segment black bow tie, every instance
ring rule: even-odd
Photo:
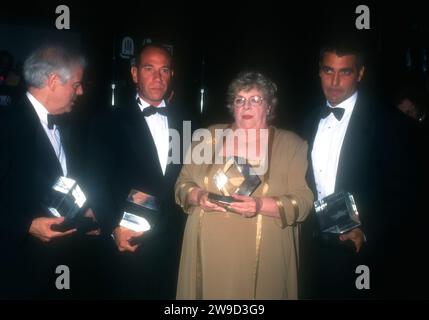
[[[151,116],[152,115],[156,113],[158,113],[162,115],[167,116],[167,108],[165,107],[155,107],[151,105],[147,107],[142,111],[142,112],[145,117]]]
[[[48,129],[53,129],[54,125],[58,126],[62,126],[64,123],[64,118],[60,115],[55,115],[49,114],[47,115]]]
[[[322,119],[326,118],[331,113],[333,113],[336,119],[339,121],[341,120],[344,114],[345,110],[344,108],[332,108],[328,106],[326,106],[323,110],[321,115]]]

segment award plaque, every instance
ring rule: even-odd
[[[119,224],[121,226],[137,232],[146,232],[154,229],[159,219],[160,213],[160,205],[157,198],[149,194],[135,189],[131,189],[125,203],[123,215],[122,219]],[[136,237],[129,240],[132,245],[139,243],[141,241],[140,237]]]
[[[222,195],[210,193],[208,198],[210,201],[218,203],[222,205],[226,205],[236,200],[231,197],[232,194],[250,196],[256,189],[260,185],[261,181],[251,164],[250,164],[243,158],[234,156],[228,159],[224,167],[219,169],[215,174],[213,178],[216,186]]]
[[[86,202],[86,197],[85,195],[76,181],[68,177],[60,176],[54,184],[44,200],[44,206],[49,214],[56,217],[65,217],[64,221],[60,224],[51,225],[53,230],[63,232],[75,228],[85,232],[97,228],[97,224],[90,218],[84,217],[83,213]]]
[[[317,218],[322,233],[337,234],[342,234],[360,226],[361,224],[355,202],[353,196],[347,192],[339,192],[330,195],[320,200],[314,202],[314,205]]]

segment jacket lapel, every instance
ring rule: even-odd
[[[368,155],[367,143],[369,140],[367,136],[371,134],[371,131],[366,117],[367,113],[366,109],[368,106],[364,104],[361,97],[358,97],[349,122],[341,149],[337,170],[335,192],[343,190],[353,192],[350,188],[351,185],[356,185],[355,181],[359,176],[366,173],[362,171],[367,169],[365,160]]]
[[[315,183],[313,165],[311,153],[313,148],[314,142],[318,129],[319,124],[321,117],[322,111],[326,104],[326,101],[324,106],[321,104],[319,108],[314,112],[312,117],[310,117],[310,121],[308,123],[305,131],[306,133],[306,138],[308,142],[308,163],[309,161],[308,169],[306,175],[306,179],[308,183],[314,194],[317,194],[316,184]]]
[[[39,205],[38,202],[51,188],[58,176],[62,175],[62,170],[48,137],[45,132],[33,107],[29,101],[26,99],[19,107],[21,107],[20,114],[17,125],[19,133],[15,141],[16,155],[16,167],[20,168],[19,177],[25,188],[31,192],[32,199],[36,201],[35,205]]]
[[[125,113],[126,121],[123,121],[126,141],[130,144],[131,149],[137,158],[142,160],[142,164],[149,167],[153,170],[156,170],[151,172],[158,172],[162,177],[162,171],[159,163],[157,151],[152,135],[145,119],[136,102],[135,101],[131,108],[126,109]]]
[[[38,172],[45,173],[50,173],[50,175],[61,175],[62,171],[61,166],[55,154],[55,152],[49,140],[31,103],[26,98],[27,102],[23,105],[24,109],[23,111],[24,115],[23,122],[25,123],[21,127],[24,131],[21,137],[25,139],[29,139],[34,143],[27,143],[23,142],[18,144],[24,146],[22,151],[25,153],[30,150],[28,154],[34,159]],[[23,150],[27,147],[29,147],[27,150]]]

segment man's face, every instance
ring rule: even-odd
[[[319,74],[323,91],[326,98],[332,106],[336,106],[354,94],[358,84],[364,76],[364,66],[359,71],[357,68],[357,61],[355,55],[350,55],[338,56],[332,52],[326,52],[323,57],[320,66]]]
[[[151,105],[158,106],[161,102],[168,88],[173,73],[171,69],[171,60],[167,53],[161,49],[152,47],[145,49],[140,56],[140,62],[138,67],[132,67],[131,70],[132,77],[134,82],[137,86],[138,93],[141,98]]]
[[[83,75],[83,68],[79,66],[73,69],[72,74],[69,80],[64,83],[61,80],[58,75],[53,74],[54,79],[51,93],[49,101],[49,112],[52,114],[60,114],[70,112],[78,96],[83,95],[83,88],[81,83]]]

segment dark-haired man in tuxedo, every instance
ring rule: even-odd
[[[94,208],[105,235],[112,235],[117,247],[117,263],[111,266],[118,289],[118,298],[157,299],[171,299],[175,298],[176,281],[184,221],[180,209],[174,204],[173,187],[180,169],[180,164],[168,163],[169,154],[172,143],[169,138],[169,129],[175,129],[181,132],[184,118],[183,113],[177,106],[166,102],[173,74],[171,54],[164,46],[155,44],[150,44],[140,48],[136,55],[135,63],[131,68],[131,75],[137,91],[128,102],[118,107],[97,121],[94,127],[90,151],[93,155],[92,173],[97,172],[93,181]],[[119,225],[124,212],[124,203],[133,188],[156,197],[161,204],[161,218],[154,228],[145,232],[137,232]],[[134,245],[130,240],[140,236],[140,242]]]
[[[390,297],[401,291],[401,284],[394,280],[394,271],[405,257],[401,257],[403,241],[408,239],[408,221],[412,220],[410,215],[415,213],[416,197],[413,170],[404,170],[406,163],[411,162],[413,151],[407,143],[404,131],[399,136],[396,131],[402,127],[396,115],[388,113],[377,101],[364,94],[358,87],[365,74],[362,52],[353,40],[336,40],[321,49],[319,71],[321,85],[326,101],[314,117],[308,135],[311,164],[308,174],[308,179],[318,200],[334,193],[342,191],[350,192],[354,197],[361,222],[361,226],[339,236],[325,234],[319,232],[314,213],[304,229],[304,238],[310,234],[312,238],[312,251],[304,252],[308,248],[303,244],[304,264],[311,267],[314,281],[306,284],[304,291],[311,287],[317,290],[309,297],[329,299],[370,298]],[[361,265],[368,266],[369,273],[364,287],[358,285],[365,283],[364,278],[356,281],[362,271],[356,268]],[[309,255],[313,261],[307,263]]]
[[[0,118],[1,142],[0,167],[1,247],[2,257],[0,278],[1,298],[57,298],[80,297],[83,292],[81,273],[82,269],[87,273],[89,269],[76,260],[83,259],[80,242],[86,236],[76,232],[76,228],[65,231],[54,231],[53,225],[61,224],[65,218],[50,216],[42,203],[59,176],[67,176],[79,180],[80,172],[77,154],[70,152],[70,128],[62,117],[70,112],[77,98],[83,94],[82,79],[86,63],[83,56],[62,46],[52,45],[45,45],[36,50],[26,59],[23,69],[28,89],[21,102],[3,110]],[[71,276],[69,290],[59,290],[56,284],[57,279],[56,268],[61,265],[67,266]],[[92,212],[88,209],[87,214],[93,217]]]

